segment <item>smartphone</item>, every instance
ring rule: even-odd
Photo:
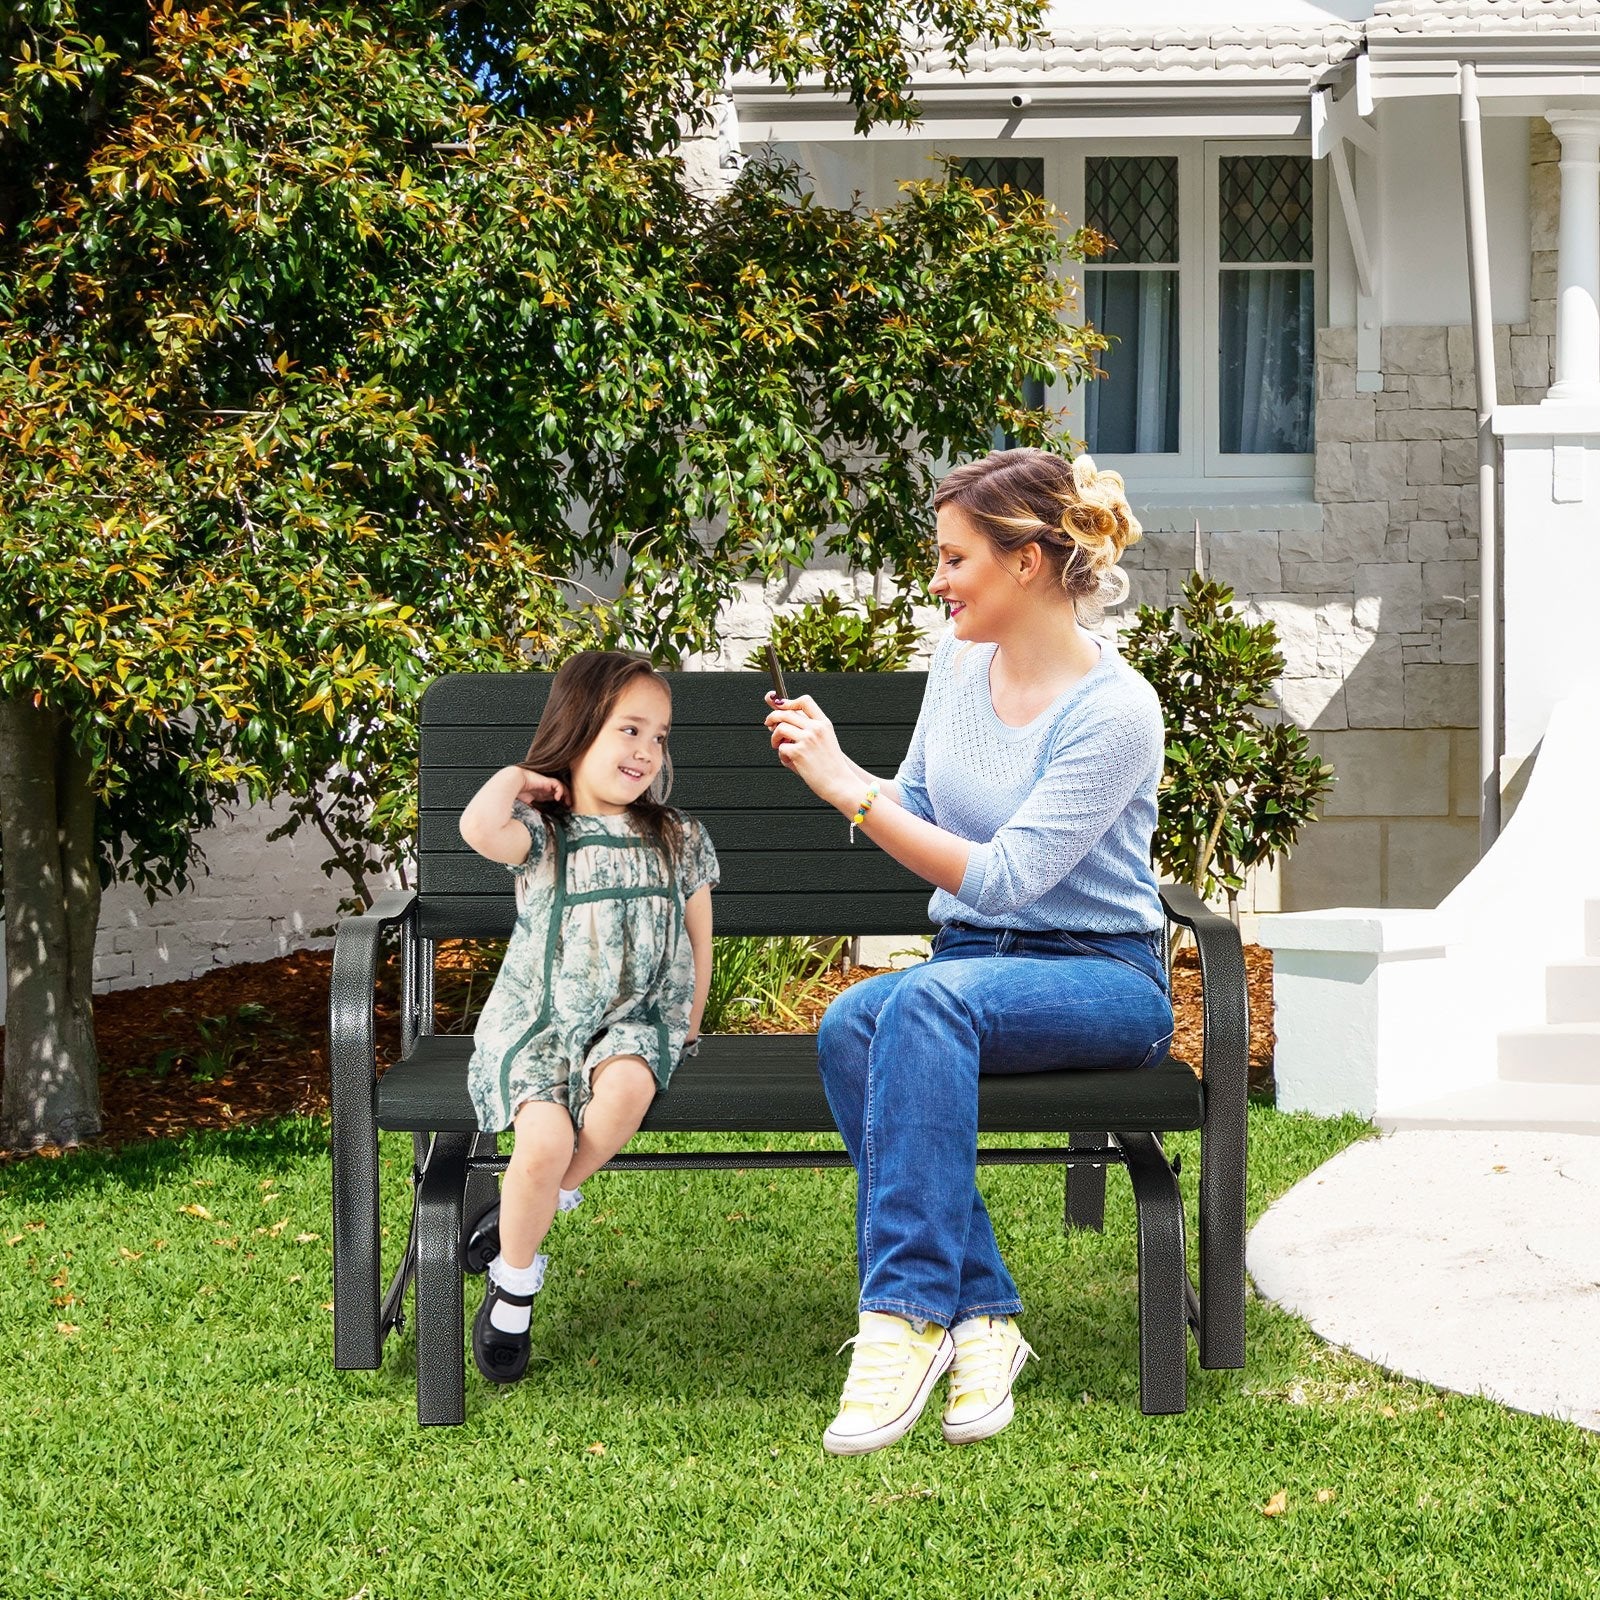
[[[774,691],[780,700],[787,700],[787,694],[781,667],[774,647],[769,642],[765,647],[766,658]]]

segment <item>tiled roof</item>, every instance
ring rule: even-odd
[[[1029,76],[1043,73],[1058,81],[1088,76],[1153,74],[1165,77],[1267,76],[1308,77],[1357,53],[1363,40],[1360,24],[1330,22],[1316,28],[1277,23],[1266,26],[1157,24],[1142,27],[1102,25],[1069,26],[1057,20],[1040,48],[1023,49],[1004,45],[971,50],[967,68],[972,74]],[[929,54],[916,76],[919,83],[962,78],[943,54]]]
[[[1383,40],[1430,34],[1453,33],[1512,35],[1600,32],[1600,0],[1379,0],[1365,31],[1370,39]]]

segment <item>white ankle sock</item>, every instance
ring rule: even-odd
[[[489,1274],[492,1281],[508,1292],[521,1295],[536,1294],[542,1287],[548,1257],[537,1253],[530,1266],[522,1269],[509,1267],[499,1255],[490,1263]],[[527,1332],[531,1317],[531,1306],[511,1304],[499,1299],[491,1309],[489,1323],[499,1331],[515,1334]]]
[[[583,1197],[581,1189],[558,1189],[557,1213],[571,1211],[582,1203]]]

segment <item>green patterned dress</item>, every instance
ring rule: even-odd
[[[629,816],[570,815],[551,828],[539,812],[518,802],[512,815],[527,826],[532,840],[528,858],[510,869],[516,881],[517,919],[504,960],[477,1024],[468,1082],[480,1128],[492,1132],[508,1128],[519,1106],[534,1099],[564,1105],[579,1128],[590,1100],[593,1067],[614,1055],[637,1055],[648,1063],[664,1090],[687,1040],[695,976],[684,905],[701,886],[718,882],[718,864],[708,835],[700,822],[684,816],[681,855],[674,873]]]

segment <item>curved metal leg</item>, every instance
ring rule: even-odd
[[[467,1157],[474,1135],[440,1133],[436,1137],[417,1192],[417,1255],[415,1283],[418,1418],[421,1425],[458,1425],[465,1420],[465,1389],[463,1355],[463,1281],[459,1255]]]
[[[1182,1413],[1186,1408],[1187,1358],[1187,1278],[1182,1201],[1177,1182],[1156,1136],[1145,1133],[1115,1135],[1126,1157],[1137,1208],[1140,1347],[1140,1409],[1147,1415]]]

